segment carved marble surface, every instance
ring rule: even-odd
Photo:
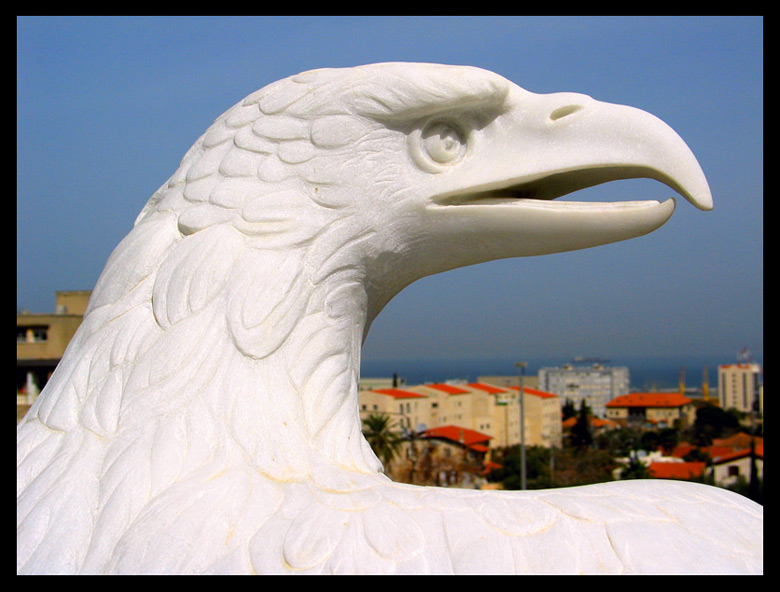
[[[640,236],[660,227],[673,213],[675,202],[580,203],[553,199],[605,181],[641,176],[664,182],[701,210],[713,207],[707,181],[691,151],[673,130],[649,113],[571,93],[534,94],[493,73],[471,67],[394,63],[304,72],[260,89],[221,115],[185,155],[177,172],[152,196],[130,232],[111,255],[93,293],[86,316],[58,368],[17,432],[17,569],[19,573],[760,573],[763,569],[763,511],[760,505],[725,490],[683,482],[625,481],[578,488],[525,492],[449,490],[392,483],[362,436],[357,400],[360,347],[373,319],[398,291],[423,276],[489,260],[586,248]]]

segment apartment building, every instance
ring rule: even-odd
[[[56,291],[55,296],[55,313],[32,313],[24,310],[17,314],[17,402],[23,404],[31,404],[43,388],[61,359],[69,343],[82,321],[91,291]]]
[[[472,391],[486,393],[489,397],[491,412],[490,426],[482,426],[483,430],[491,434],[492,438],[491,443],[492,447],[497,448],[506,447],[520,442],[520,417],[517,393],[508,388],[491,383],[479,381],[474,383],[469,383],[464,386]]]
[[[443,426],[451,426],[490,435],[490,447],[498,448],[520,444],[520,411],[518,387],[505,388],[483,382],[471,383],[436,383],[408,386],[402,389],[385,389],[363,390],[359,391],[359,407],[362,418],[372,414],[384,413],[396,419],[393,423],[397,431],[418,432]],[[534,389],[524,387],[525,441],[528,446],[561,446],[562,438],[561,409],[561,399],[553,394]]]
[[[761,365],[754,363],[736,363],[738,364],[719,365],[718,370],[718,390],[720,407],[724,409],[733,408],[746,413],[757,411],[763,414],[763,390]]]
[[[431,406],[431,411],[429,427],[433,427],[445,425],[456,425],[492,435],[494,428],[493,404],[492,397],[485,391],[468,388],[465,384],[432,383],[420,385],[410,386],[409,390],[426,395],[429,399]]]
[[[627,394],[630,388],[629,368],[625,367],[612,367],[596,364],[585,366],[567,364],[560,367],[547,367],[539,369],[538,378],[538,389],[557,395],[564,401],[571,400],[578,409],[584,400],[593,415],[599,417],[606,417],[606,406],[608,402],[617,397]]]
[[[552,393],[523,386],[524,435],[526,446],[562,447],[562,401],[560,397]],[[517,400],[519,409],[519,387],[510,387]],[[519,439],[514,443],[519,443]]]
[[[391,430],[404,433],[417,432],[424,430],[431,424],[431,403],[426,395],[405,389],[395,388],[380,388],[372,390],[359,390],[359,409],[361,419],[365,419],[371,415],[388,415],[391,419]]]

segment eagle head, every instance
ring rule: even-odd
[[[479,68],[433,64],[387,63],[340,69],[316,69],[276,82],[250,95],[217,120],[186,155],[178,172],[152,197],[138,221],[164,211],[177,211],[179,232],[186,236],[225,222],[242,232],[253,247],[264,250],[301,248],[314,283],[336,270],[353,269],[367,289],[369,321],[406,285],[427,275],[489,260],[576,250],[640,236],[659,228],[673,214],[675,200],[607,203],[552,201],[574,191],[613,180],[645,177],[663,182],[703,211],[713,208],[711,194],[703,172],[687,145],[667,124],[640,109],[600,102],[579,93],[534,94],[494,73]]]

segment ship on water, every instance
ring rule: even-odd
[[[575,356],[571,361],[571,363],[584,364],[582,363],[598,364],[602,364],[609,363],[611,359],[600,357],[593,357]]]

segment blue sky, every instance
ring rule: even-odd
[[[216,117],[249,93],[276,80],[311,68],[351,66],[380,61],[415,61],[473,65],[495,71],[532,92],[579,91],[600,100],[637,106],[663,119],[687,141],[709,179],[715,210],[703,213],[681,200],[671,221],[650,236],[584,251],[487,263],[423,279],[402,292],[375,321],[364,350],[364,358],[527,358],[586,356],[718,356],[728,363],[743,346],[763,356],[763,19],[759,17],[167,17],[138,18],[24,17],[17,19],[17,310],[53,312],[55,290],[92,289],[108,256],[152,193],[174,172],[183,154]],[[585,190],[577,199],[665,199],[674,193],[656,181],[630,180]]]

